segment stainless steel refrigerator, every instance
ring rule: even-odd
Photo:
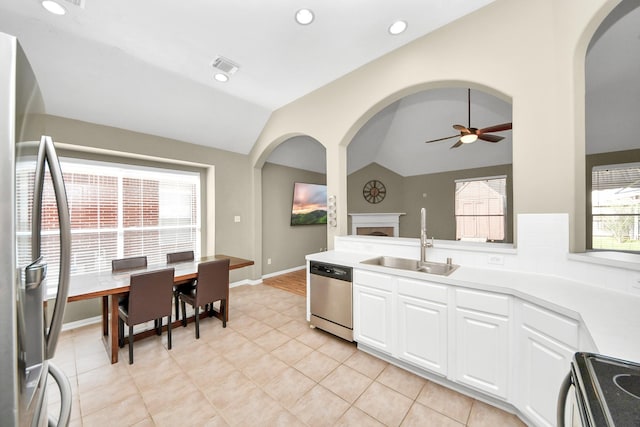
[[[43,136],[39,127],[44,107],[36,79],[25,55],[15,37],[0,33],[0,385],[0,426],[15,426],[68,425],[71,409],[71,391],[69,380],[49,361],[54,356],[65,310],[69,281],[71,238],[69,213],[62,174],[52,138]],[[54,237],[58,242],[59,263],[47,265],[51,261],[41,256],[42,195],[46,177],[47,185],[52,185],[57,209],[57,223]],[[47,380],[50,374],[60,389],[61,401],[59,414],[47,414]],[[54,314],[46,316],[52,305]]]

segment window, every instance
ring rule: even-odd
[[[629,163],[627,164],[595,166],[592,170],[592,249],[601,249],[640,252],[640,163]]]
[[[456,180],[455,199],[456,239],[461,240],[488,241],[501,241],[505,240],[506,220],[506,176],[496,176],[498,177],[479,178],[464,180]]]
[[[200,212],[200,177],[199,173],[109,163],[82,161],[64,158],[60,160],[65,181],[71,217],[72,247],[71,275],[111,270],[111,259],[142,255],[147,255],[149,264],[165,263],[167,252],[193,250],[199,257],[201,233]],[[57,280],[59,252],[59,228],[53,190],[47,173],[43,197],[42,239],[41,243],[42,253],[48,264],[48,275],[50,283]],[[29,263],[30,247],[29,225],[31,204],[26,203],[22,213],[18,214],[18,251],[20,266]],[[23,170],[18,172],[18,193],[29,194],[29,188],[33,187],[33,170]]]

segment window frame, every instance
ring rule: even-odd
[[[637,218],[636,223],[636,228],[640,222],[640,212],[636,213],[628,213],[594,214],[594,201],[593,197],[596,186],[594,182],[594,176],[597,171],[608,170],[636,168],[640,168],[640,161],[632,161],[625,162],[606,162],[589,165],[586,171],[588,184],[587,195],[587,250],[598,252],[599,251],[616,252],[636,254],[640,253],[640,250],[613,248],[594,248],[595,217],[630,216],[634,216]],[[635,182],[630,184],[635,185]]]
[[[206,216],[207,191],[205,187],[208,181],[207,175],[209,172],[206,168],[194,166],[143,160],[134,158],[125,158],[113,156],[102,156],[90,154],[86,157],[74,151],[59,150],[59,158],[64,174],[70,173],[64,164],[72,164],[79,165],[77,173],[81,174],[80,168],[88,169],[95,166],[101,166],[123,170],[131,175],[136,175],[136,172],[185,175],[193,178],[195,201],[196,205],[192,208],[195,215],[195,223],[191,222],[187,227],[191,228],[195,227],[193,232],[195,240],[193,249],[198,257],[206,245],[206,226],[203,221]],[[54,288],[57,284],[57,259],[54,254],[48,261],[49,269],[47,288]],[[72,234],[97,232],[100,228],[98,223],[98,228],[72,228]],[[119,235],[118,241],[126,231],[134,230],[130,228],[123,228],[121,219],[116,229],[111,230]],[[88,270],[72,268],[71,275],[85,274]],[[59,234],[59,229],[55,230],[43,230],[43,235]],[[167,226],[169,228],[181,228],[179,224],[180,220],[175,219],[176,225]],[[158,221],[160,221],[160,201],[158,198]],[[168,228],[158,223],[156,228]],[[99,267],[97,271],[105,271],[106,268]],[[123,254],[118,248],[118,257]],[[47,172],[44,179],[50,179]],[[141,178],[133,176],[134,180]],[[100,231],[107,232],[107,228]],[[126,256],[134,256],[132,253]],[[158,260],[152,263],[158,264]]]
[[[454,219],[456,240],[466,240],[468,239],[458,237],[458,218],[463,217],[503,217],[502,225],[503,239],[490,239],[487,235],[487,239],[481,242],[494,243],[503,243],[508,241],[509,237],[508,223],[509,211],[508,212],[509,205],[508,201],[509,197],[509,178],[507,174],[503,174],[499,175],[454,179]],[[502,195],[502,207],[503,213],[499,215],[495,214],[479,215],[461,215],[457,214],[458,194],[458,184],[468,182],[475,182],[495,180],[500,180],[498,179],[504,180],[504,192]]]

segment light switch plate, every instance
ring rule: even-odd
[[[242,221],[241,220],[240,216],[234,216],[234,222],[238,223]]]

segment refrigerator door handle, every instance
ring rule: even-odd
[[[69,424],[71,414],[72,398],[72,392],[69,380],[61,370],[50,362],[48,363],[49,372],[56,382],[59,388],[61,397],[60,408],[60,412],[57,421],[49,416],[48,425],[50,427],[67,427]]]
[[[42,199],[44,180],[45,162],[49,167],[56,199],[59,220],[60,236],[60,263],[58,289],[52,317],[46,339],[45,358],[50,359],[54,357],[58,338],[61,330],[64,312],[66,305],[69,287],[69,283],[71,252],[71,235],[70,216],[62,172],[52,138],[48,136],[42,136],[38,152],[34,187],[32,231],[32,253],[36,258],[40,257],[40,237],[42,218]]]
[[[45,279],[47,270],[47,264],[42,262],[42,255],[34,261],[25,268],[25,289],[28,290],[34,289],[39,287]]]

